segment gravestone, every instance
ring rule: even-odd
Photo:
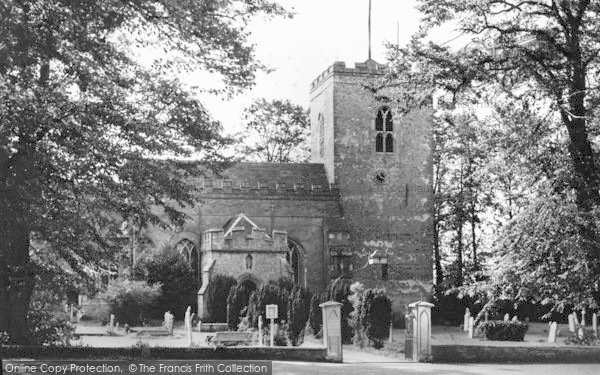
[[[472,317],[470,317],[468,325],[468,337],[472,339],[473,337],[474,322],[474,318]]]
[[[319,305],[321,307],[323,316],[323,340],[324,344],[327,349],[327,357],[343,363],[342,341],[341,332],[341,303],[333,301],[328,301]]]
[[[173,329],[174,315],[169,312],[165,312],[164,316],[164,320],[163,324],[167,332],[171,335],[173,334]]]
[[[466,308],[464,316],[463,329],[466,332],[468,332],[468,328],[469,322],[471,315],[469,308]]]
[[[109,328],[109,332],[111,335],[114,331],[115,323],[115,316],[114,314],[110,314]]]
[[[434,305],[428,302],[422,301],[421,301],[410,304],[409,306],[412,310],[411,316],[414,322],[413,327],[413,360],[421,362],[424,361],[429,361],[431,358],[431,310]]]
[[[549,331],[548,342],[551,343],[555,343],[556,341],[557,328],[557,324],[556,322],[552,322],[550,325]]]
[[[584,328],[586,324],[585,319],[586,311],[584,308],[581,313],[581,324]]]
[[[576,313],[572,313],[573,318],[575,326],[576,326],[580,324],[578,320],[577,314]]]
[[[193,347],[193,343],[192,330],[193,332],[192,320],[195,314],[193,313],[192,313],[186,317],[186,324],[189,342],[189,346],[192,347]]]
[[[504,321],[507,322],[510,320],[510,317],[508,313],[507,312],[504,316]]]
[[[191,312],[191,308],[192,307],[188,306],[185,313],[184,318],[184,323],[186,331],[191,328],[191,318],[190,320]]]
[[[569,332],[575,332],[575,319],[572,313],[568,315]]]
[[[514,317],[513,315],[512,321],[513,323],[518,322],[518,319],[516,315]]]
[[[595,312],[592,316],[592,328],[595,336],[598,337],[599,335],[597,325],[598,318],[596,313]]]

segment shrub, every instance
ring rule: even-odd
[[[348,297],[352,304],[353,310],[350,314],[350,325],[354,332],[353,341],[354,345],[363,348],[366,340],[366,336],[363,323],[361,314],[362,310],[362,306],[364,301],[364,291],[365,289],[363,284],[359,282],[355,282],[350,286],[350,290],[352,294]]]
[[[294,346],[297,346],[302,344],[304,337],[304,332],[308,320],[309,314],[311,295],[305,288],[296,285],[292,290],[289,296],[287,310],[287,319],[288,325],[287,329],[289,342]]]
[[[208,316],[207,322],[227,322],[227,301],[229,292],[232,286],[236,285],[237,283],[233,277],[224,275],[217,274],[211,278],[210,282],[206,291],[207,301],[206,301]]]
[[[123,279],[113,283],[110,283],[106,291],[101,294],[100,297],[107,300],[110,306],[111,313],[115,315],[117,321],[131,325],[137,325],[142,323],[146,318],[146,313],[150,307],[154,305],[156,300],[161,294],[161,286],[159,282],[149,286],[145,281],[138,281]]]
[[[73,336],[74,327],[70,323],[65,316],[54,314],[45,310],[30,310],[27,316],[34,342],[39,345],[58,346],[70,346],[70,341]]]
[[[360,314],[366,335],[373,343],[376,349],[380,349],[383,345],[384,341],[389,337],[389,332],[392,316],[391,301],[386,295],[384,289],[371,289],[364,292],[362,305]]]
[[[244,309],[247,308],[252,291],[247,284],[243,283],[241,284],[234,285],[230,288],[227,300],[227,318],[228,328],[233,331],[237,329],[240,322],[240,318],[242,314]]]
[[[258,327],[258,317],[263,315],[263,322],[267,323],[266,316],[266,305],[271,304],[278,304],[278,318],[275,322],[280,322],[286,319],[287,315],[287,304],[289,296],[287,290],[279,287],[276,282],[271,282],[261,285],[261,287],[253,293],[250,299],[248,311],[250,324],[254,327]]]
[[[352,302],[349,301],[348,297],[351,295],[350,286],[344,279],[340,282],[336,283],[334,290],[332,291],[331,285],[326,289],[328,290],[327,297],[331,296],[333,300],[342,303],[341,312],[341,324],[342,342],[345,344],[351,344],[353,336],[353,331],[351,326],[349,322],[350,314],[353,310]]]
[[[508,322],[496,320],[497,321],[490,321],[481,323],[478,327],[478,330],[481,331],[488,340],[507,341],[523,341],[525,335],[528,329],[528,325],[522,322],[514,322],[510,321]]]
[[[10,342],[10,338],[9,334],[5,331],[0,331],[0,346],[3,345],[9,344]]]
[[[312,295],[310,302],[309,322],[313,335],[317,336],[321,330],[322,326],[322,312],[319,306],[322,303],[326,301],[326,294],[324,293],[320,294],[316,293]]]
[[[581,337],[579,331],[575,333],[571,333],[564,341],[566,345],[580,345],[585,346],[596,345],[600,345],[600,338],[596,338],[594,331],[591,329],[587,329],[581,328]]]
[[[169,246],[163,246],[160,250],[148,256],[141,258],[134,270],[134,277],[139,280],[144,280],[150,285],[154,285],[158,283],[162,286],[162,293],[149,308],[148,314],[150,317],[159,319],[163,317],[165,311],[170,310],[179,319],[183,319],[187,307],[190,306],[195,310],[196,304],[198,283],[195,279],[193,270],[181,255],[176,250]]]

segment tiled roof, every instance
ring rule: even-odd
[[[328,186],[328,182],[324,166],[323,164],[309,163],[238,163],[221,173],[221,179],[247,183],[251,185],[273,183],[284,183],[288,185],[299,184],[303,184],[307,186],[315,185]]]

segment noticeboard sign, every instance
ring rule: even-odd
[[[278,315],[278,305],[274,304],[269,304],[271,305],[266,305],[266,318],[269,319],[277,319]]]

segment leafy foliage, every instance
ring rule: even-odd
[[[244,115],[246,122],[246,129],[243,136],[246,143],[244,153],[252,160],[274,163],[300,162],[308,160],[308,150],[307,139],[310,128],[310,124],[307,111],[300,106],[293,104],[288,100],[276,100],[268,101],[264,99],[258,99],[251,106],[245,109]]]
[[[585,329],[581,328],[581,336],[579,332],[572,333],[564,340],[565,344],[570,345],[590,346],[593,345],[600,345],[600,340],[595,334],[593,330],[589,329]]]
[[[507,321],[509,322],[499,321],[490,321],[481,323],[477,329],[481,331],[488,340],[507,341],[523,341],[528,328],[528,324],[521,322],[517,322]]]
[[[194,277],[194,273],[190,266],[185,260],[175,249],[170,246],[164,246],[157,251],[151,253],[141,258],[136,264],[133,275],[135,279],[142,280],[146,282],[150,285],[160,284],[162,292],[153,305],[149,307],[149,316],[153,318],[161,318],[166,310],[172,311],[176,318],[183,319],[185,310],[189,306],[196,307],[197,282]]]
[[[303,342],[305,330],[309,316],[311,296],[310,292],[304,288],[296,285],[290,292],[287,307],[287,328],[288,340],[292,346],[300,346]]]
[[[208,313],[208,322],[227,322],[227,307],[228,295],[232,287],[236,285],[237,281],[233,277],[225,275],[217,274],[212,277],[206,291],[206,302]]]
[[[229,330],[237,330],[240,323],[240,317],[247,313],[250,297],[253,291],[245,282],[240,284],[234,285],[230,288],[227,299],[227,322]]]
[[[0,275],[12,275],[0,282],[0,329],[9,331],[15,341],[25,343],[29,340],[25,315],[35,272],[29,258],[30,244],[64,261],[66,268],[86,275],[86,270],[121,261],[118,255],[123,246],[117,241],[119,218],[136,216],[142,225],[150,223],[165,227],[183,222],[184,216],[179,205],[194,203],[193,186],[189,177],[201,174],[206,168],[217,169],[227,161],[218,152],[227,141],[220,134],[220,125],[211,119],[193,90],[172,77],[179,72],[199,70],[210,73],[222,81],[221,93],[232,93],[251,86],[260,64],[255,61],[252,44],[248,43],[247,22],[257,14],[276,15],[287,14],[279,5],[267,0],[247,0],[187,2],[173,1],[126,2],[7,0],[0,5],[2,20],[0,27],[0,190]],[[144,67],[134,58],[156,47],[172,58],[159,58]],[[158,160],[156,156],[179,158],[193,156],[202,159],[202,166]]]
[[[161,294],[161,284],[148,285],[145,281],[138,281],[123,279],[110,283],[106,291],[100,294],[99,298],[107,300],[110,306],[111,313],[114,314],[118,322],[133,325],[138,325],[143,323],[147,317],[146,312],[154,305]]]
[[[248,311],[250,323],[252,324],[252,327],[258,327],[258,319],[261,315],[263,322],[267,323],[266,314],[266,305],[273,304],[278,305],[278,317],[275,322],[281,323],[287,319],[287,308],[289,296],[287,289],[279,287],[277,282],[271,281],[267,283],[263,284],[254,292],[250,298]]]
[[[74,328],[64,315],[65,314],[60,315],[44,310],[36,310],[38,309],[29,311],[28,316],[28,321],[32,328],[31,332],[35,343],[39,345],[56,346],[66,346],[70,345],[70,341],[73,336]]]
[[[354,334],[353,330],[349,322],[353,307],[352,303],[349,299],[352,293],[350,289],[350,285],[346,281],[342,282],[339,282],[334,285],[329,285],[327,291],[328,301],[330,296],[333,301],[342,303],[341,312],[341,324],[342,342],[345,344],[349,344],[352,342],[352,338]]]
[[[376,349],[382,348],[386,339],[389,337],[389,330],[392,319],[391,302],[383,289],[367,289],[364,293],[360,314],[360,319],[364,327],[366,336],[373,344]]]
[[[319,305],[327,300],[325,293],[318,294],[320,293],[314,293],[311,298],[310,302],[309,321],[310,327],[313,335],[317,336],[322,328],[322,311]]]
[[[600,276],[594,271],[598,265],[589,260],[586,255],[589,248],[586,239],[580,235],[579,226],[584,221],[576,205],[568,195],[560,198],[550,197],[538,199],[506,226],[500,234],[494,248],[495,254],[494,264],[489,273],[490,277],[489,281],[476,282],[464,289],[465,294],[485,296],[489,306],[499,299],[506,299],[516,301],[534,301],[551,306],[551,311],[561,312],[566,308],[594,310],[598,309],[598,285]]]

